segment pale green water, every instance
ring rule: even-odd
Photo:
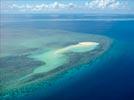
[[[34,58],[41,61],[45,62],[45,65],[43,66],[41,66],[35,69],[32,74],[42,73],[43,72],[47,72],[52,70],[68,62],[69,60],[68,61],[68,56],[64,54],[66,53],[69,52],[87,52],[92,50],[96,48],[98,44],[99,43],[92,43],[92,45],[85,45],[87,46],[83,45],[79,45],[79,44],[69,46],[59,49],[51,51],[46,52],[42,54],[33,56],[33,58]]]
[[[63,65],[67,60],[66,56],[62,54],[55,53],[55,51],[51,51],[47,52],[43,54],[35,56],[34,58],[42,61],[46,63],[46,64],[37,68],[33,71],[33,74],[45,72],[47,72],[53,69],[54,69],[59,66]]]

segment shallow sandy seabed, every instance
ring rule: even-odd
[[[96,48],[99,43],[93,42],[81,42],[75,45],[72,45],[62,48],[55,50],[47,52],[43,53],[45,54],[37,55],[37,59],[38,58],[42,61],[46,62],[47,63],[43,66],[36,68],[33,72],[33,74],[41,73],[46,72],[53,70],[53,69],[58,67],[59,66],[63,65],[64,64],[68,61],[66,56],[68,56],[63,54],[70,52],[75,52],[79,53],[88,52]],[[35,56],[34,58],[36,58]]]

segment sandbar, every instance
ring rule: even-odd
[[[80,43],[72,45],[66,47],[51,51],[47,52],[46,52],[43,54],[35,56],[33,57],[35,58],[42,61],[46,62],[47,63],[43,66],[41,66],[35,69],[32,74],[34,74],[46,72],[53,70],[53,69],[58,67],[59,66],[63,65],[63,64],[67,63],[68,60],[69,62],[67,55],[65,55],[65,53],[74,52],[78,52],[76,53],[81,52],[88,52],[95,49],[99,44],[100,43],[92,42],[80,42]]]

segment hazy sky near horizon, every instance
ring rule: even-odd
[[[134,0],[1,0],[1,12],[6,13],[128,13],[130,14],[134,12]]]

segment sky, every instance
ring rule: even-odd
[[[1,12],[4,13],[121,13],[134,14],[134,0],[1,0]]]

